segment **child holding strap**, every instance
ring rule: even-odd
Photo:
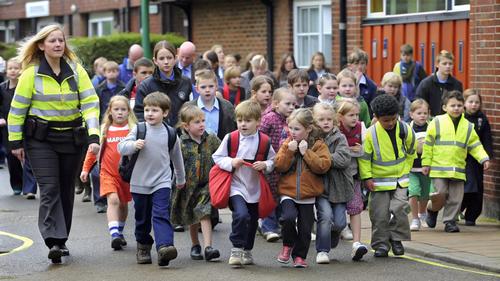
[[[338,82],[336,77],[334,74],[326,73],[325,73],[318,78],[317,83],[317,90],[319,93],[318,99],[321,103],[325,103],[333,105],[335,102],[339,87],[338,86]]]
[[[315,126],[313,116],[310,109],[301,108],[294,111],[288,119],[288,125],[291,135],[282,145],[276,156],[275,164],[276,170],[281,173],[278,185],[278,191],[281,196],[281,204],[282,212],[280,220],[282,225],[283,247],[276,260],[282,263],[288,263],[293,257],[293,266],[297,268],[304,268],[308,266],[306,259],[311,239],[311,233],[314,221],[314,211],[315,197],[323,193],[324,187],[322,175],[330,169],[331,163],[331,157],[327,146],[319,137],[319,129]]]
[[[111,238],[111,247],[115,250],[120,250],[127,244],[124,238],[123,231],[128,214],[128,204],[132,199],[129,184],[123,181],[118,172],[118,164],[120,160],[120,155],[117,149],[118,143],[127,137],[129,132],[129,128],[135,126],[137,121],[130,107],[128,99],[123,96],[113,96],[110,100],[107,108],[103,117],[101,140],[101,149],[99,157],[88,151],[86,155],[80,178],[83,182],[87,182],[90,170],[99,158],[100,174],[100,196],[107,197],[108,206],[107,211],[107,216],[109,231]]]

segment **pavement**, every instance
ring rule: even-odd
[[[437,226],[433,229],[425,227],[411,233],[412,240],[403,242],[405,249],[407,253],[446,262],[492,272],[500,273],[500,222],[489,222],[485,219],[479,218],[477,222],[476,226],[465,226],[463,221],[458,222],[460,229],[460,233],[448,233],[444,232],[444,224],[440,223],[439,216]],[[369,241],[371,234],[371,227],[368,212],[364,211],[362,215],[362,241]]]

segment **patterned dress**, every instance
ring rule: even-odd
[[[221,142],[216,136],[205,132],[201,139],[201,143],[196,142],[184,130],[180,137],[182,153],[185,167],[186,179],[186,186],[182,189],[172,188],[172,201],[171,220],[172,224],[183,225],[190,225],[198,223],[204,217],[210,217],[212,211],[208,186],[209,172],[214,164],[212,155],[217,149]]]

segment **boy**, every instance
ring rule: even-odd
[[[140,84],[140,83],[153,74],[154,70],[154,63],[150,59],[146,58],[141,58],[134,63],[133,78],[127,83],[124,89],[119,92],[119,95],[124,95],[129,99],[131,108],[134,108],[135,103],[135,99],[137,88]]]
[[[217,82],[217,78],[215,74],[212,70],[200,70],[196,72],[196,89],[199,94],[198,98],[188,103],[198,106],[205,114],[207,132],[217,135],[219,139],[223,139],[226,135],[236,129],[234,106],[225,99],[216,97]]]
[[[447,113],[435,117],[428,126],[427,133],[422,156],[422,173],[431,177],[436,192],[431,195],[431,200],[428,205],[426,222],[431,229],[435,227],[439,210],[444,207],[443,220],[445,227],[445,232],[459,232],[460,230],[456,224],[455,219],[459,212],[464,193],[464,182],[466,178],[465,169],[467,153],[473,156],[479,163],[484,165],[484,170],[488,170],[490,166],[489,158],[481,143],[477,134],[473,128],[473,124],[468,121],[463,115],[465,101],[461,92],[457,91],[444,92],[442,100],[443,110]]]
[[[106,80],[99,84],[96,90],[97,94],[99,98],[100,110],[100,123],[104,115],[108,106],[111,97],[117,94],[124,89],[125,85],[118,79],[119,71],[119,67],[117,63],[113,61],[107,61],[104,65],[104,75]]]
[[[235,66],[232,66],[224,70],[224,78],[225,84],[223,90],[223,95],[224,99],[230,102],[235,106],[245,99],[245,90],[241,86],[241,72],[239,67]]]
[[[357,80],[359,89],[358,94],[363,97],[366,103],[370,105],[372,100],[376,97],[377,85],[366,75],[366,71],[368,60],[368,54],[364,51],[358,48],[356,48],[348,57],[348,66],[356,75]]]
[[[237,126],[239,133],[239,144],[237,153],[235,158],[229,157],[228,144],[230,134],[226,135],[218,149],[213,155],[214,162],[222,169],[227,171],[232,172],[232,178],[229,203],[230,208],[232,211],[232,229],[230,237],[233,246],[228,264],[235,266],[253,264],[253,260],[251,252],[253,247],[258,224],[258,205],[260,193],[259,171],[264,171],[268,173],[273,170],[273,162],[275,155],[274,149],[270,146],[266,161],[255,161],[250,168],[243,163],[251,161],[245,159],[255,159],[259,143],[260,137],[257,128],[260,124],[261,116],[261,112],[260,105],[254,101],[248,100],[239,104],[236,108],[236,114]]]
[[[288,75],[288,83],[291,87],[292,92],[296,97],[296,108],[311,108],[320,101],[317,98],[309,95],[307,95],[309,87],[309,76],[307,70],[301,69],[292,69]]]
[[[393,72],[401,76],[403,82],[402,87],[402,94],[412,102],[416,99],[416,90],[419,84],[427,75],[422,65],[418,62],[413,60],[413,47],[408,44],[403,44],[400,49],[400,56],[401,60],[394,65]]]
[[[369,212],[372,228],[371,246],[375,251],[374,257],[387,257],[391,247],[394,255],[404,255],[404,248],[401,241],[410,240],[410,232],[408,218],[407,188],[409,184],[409,173],[416,155],[416,143],[414,131],[406,124],[398,120],[399,105],[395,97],[388,95],[382,95],[375,98],[372,103],[372,109],[378,122],[371,126],[366,133],[364,146],[364,155],[359,160],[360,176],[370,191]]]
[[[131,130],[127,138],[119,143],[118,148],[121,155],[132,156],[136,151],[140,151],[131,177],[130,186],[134,203],[136,224],[135,233],[137,244],[137,264],[148,264],[152,262],[150,253],[153,242],[156,242],[156,247],[158,254],[158,266],[164,266],[177,257],[177,251],[173,244],[173,230],[170,221],[170,197],[172,182],[172,173],[170,162],[172,162],[174,169],[176,188],[181,189],[185,186],[185,174],[179,138],[177,137],[173,149],[169,152],[168,145],[169,133],[163,121],[170,111],[170,100],[166,94],[157,91],[146,96],[144,100],[144,116],[146,124],[146,139],[136,139],[137,133],[137,126]],[[150,234],[152,226],[154,231],[154,240]]]
[[[98,58],[94,60],[93,67],[94,75],[91,81],[95,89],[96,88],[97,88],[99,84],[103,82],[105,79],[103,66],[107,61],[108,60],[104,57],[98,57]]]

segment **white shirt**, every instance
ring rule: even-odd
[[[260,184],[258,172],[250,167],[244,165],[234,170],[232,177],[230,196],[240,195],[248,203],[255,203],[259,202],[260,194]],[[253,160],[257,152],[259,142],[258,131],[255,134],[247,136],[240,134],[238,152],[237,150],[236,158],[240,158],[248,160]],[[228,157],[229,154],[227,150],[229,138],[229,134],[224,137],[224,138],[218,149],[213,155],[214,162],[222,169],[231,172],[233,168],[231,163],[234,158]],[[275,152],[271,145],[268,155],[268,159],[265,161],[267,166],[265,171],[268,173],[274,169],[274,162]]]

